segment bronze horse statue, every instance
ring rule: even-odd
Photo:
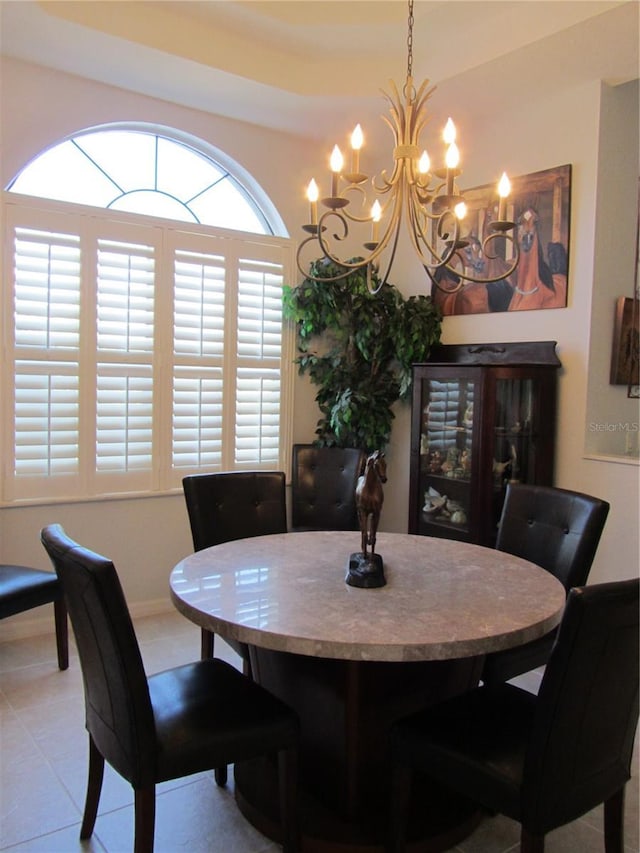
[[[359,477],[356,487],[355,494],[357,510],[361,535],[361,548],[365,561],[373,557],[375,550],[376,536],[379,520],[384,498],[382,484],[386,483],[387,479],[385,454],[378,449],[367,457],[363,474]],[[367,550],[368,545],[370,549],[370,556]]]

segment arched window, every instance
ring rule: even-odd
[[[272,227],[258,202],[226,166],[214,157],[229,160],[222,153],[196,149],[193,141],[183,141],[146,130],[110,128],[85,131],[61,142],[44,151],[31,161],[9,185],[8,191],[79,204],[261,234],[287,234],[279,227]]]
[[[254,181],[250,192],[233,172],[232,160],[208,157],[205,144],[138,129],[106,128],[79,134],[41,153],[24,168],[3,195],[10,267],[3,293],[3,312],[14,319],[3,348],[10,356],[3,362],[3,451],[2,500],[87,498],[134,492],[145,494],[178,489],[186,473],[242,468],[285,468],[290,446],[292,343],[282,324],[281,291],[294,269],[292,241],[272,233],[285,233],[280,217]]]

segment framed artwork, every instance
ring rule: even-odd
[[[632,349],[630,371],[627,392],[628,398],[640,398],[640,340],[638,332],[639,328],[640,306],[640,178],[638,188],[638,207],[636,237],[634,293],[631,318],[632,340],[631,345]]]
[[[561,308],[567,306],[567,292],[570,222],[571,165],[565,165],[511,179],[511,192],[507,200],[506,219],[517,223],[513,233],[520,250],[520,261],[516,270],[507,279],[487,284],[464,283],[460,288],[459,282],[447,289],[447,280],[432,284],[432,297],[445,315],[452,315]],[[467,270],[479,277],[489,278],[505,269],[513,255],[515,249],[508,239],[502,237],[493,242],[492,251],[496,258],[484,256],[480,248],[491,221],[498,218],[498,200],[494,183],[462,191],[468,210],[461,230],[469,245],[459,253]]]
[[[631,386],[640,384],[640,379],[638,357],[638,348],[639,326],[637,313],[634,309],[634,298],[621,296],[617,299],[614,323],[610,377],[610,384]]]

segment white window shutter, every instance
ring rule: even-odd
[[[235,423],[235,445],[234,462],[242,466],[279,467],[281,403],[281,391],[280,376],[282,356],[282,336],[283,332],[282,309],[283,263],[243,258],[238,263],[236,382]]]
[[[223,254],[198,252],[176,249],[174,259],[174,281],[173,344],[172,461],[175,486],[179,477],[196,470],[219,470],[222,463],[223,421],[223,365],[225,341],[225,286],[226,262]]]
[[[5,206],[9,252],[3,310],[15,320],[4,325],[3,401],[2,422],[3,445],[2,500],[88,498],[111,494],[148,493],[181,488],[181,478],[189,473],[238,468],[286,469],[290,452],[294,336],[282,326],[282,288],[293,268],[292,248],[287,240],[152,221],[141,225],[139,217],[64,204],[14,197]]]
[[[93,222],[98,228],[95,252],[96,276],[96,306],[95,329],[96,350],[95,377],[95,459],[94,463],[95,491],[99,493],[152,490],[154,485],[154,383],[156,259],[162,231],[141,227],[135,230],[136,242],[123,239],[132,229],[116,228],[104,229],[94,217]],[[109,236],[99,236],[108,230]]]
[[[58,494],[74,495],[80,492],[80,468],[79,349],[80,333],[79,300],[81,284],[81,250],[79,233],[63,231],[66,221],[57,223],[59,230],[46,227],[47,222],[36,222],[33,228],[17,223],[12,230],[13,243],[12,300],[14,357],[8,378],[13,393],[3,394],[3,408],[13,397],[12,422],[6,433],[12,437],[10,474],[7,478],[7,496],[11,499],[22,499],[34,496]]]

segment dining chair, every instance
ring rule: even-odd
[[[355,498],[355,491],[358,479],[363,470],[366,457],[365,451],[354,448],[317,447],[312,444],[294,444],[292,452],[291,509],[291,527],[292,531],[313,530],[357,530],[359,526]]]
[[[195,551],[230,541],[257,536],[287,532],[285,473],[278,471],[234,471],[192,475],[183,478],[183,488]],[[214,634],[206,629],[202,629],[201,657],[206,658],[214,655]],[[247,644],[229,639],[225,641],[243,658],[245,674],[249,674],[250,666]]]
[[[624,792],[628,780],[638,716],[639,657],[638,653],[639,581],[635,579],[571,589],[557,635],[537,696],[512,684],[485,685],[400,720],[393,726],[391,736],[393,762],[390,849],[393,853],[405,851],[406,821],[413,774],[416,770],[494,813],[501,813],[521,823],[521,853],[543,853],[546,833],[573,821],[604,802],[605,853],[622,853]]]
[[[46,604],[53,603],[58,665],[60,670],[66,670],[69,664],[68,647],[68,633],[67,612],[61,585],[55,573],[21,565],[4,564],[0,566],[0,620]]]
[[[296,806],[297,765],[299,722],[296,713],[274,696],[221,659],[201,660],[147,676],[121,584],[113,562],[70,539],[60,525],[54,524],[42,529],[40,537],[63,587],[76,640],[84,682],[86,725],[89,735],[89,775],[80,839],[92,836],[100,798],[105,760],[132,785],[134,791],[135,853],[152,853],[154,844],[155,784],[260,756],[277,755],[283,849],[288,853],[298,852]]]
[[[555,487],[526,484],[508,484],[497,536],[496,548],[535,563],[554,575],[563,585],[567,594],[572,587],[586,585],[609,510],[609,503],[593,496]],[[502,682],[546,664],[555,638],[555,630],[542,637],[520,646],[486,655],[481,677],[484,683]]]

